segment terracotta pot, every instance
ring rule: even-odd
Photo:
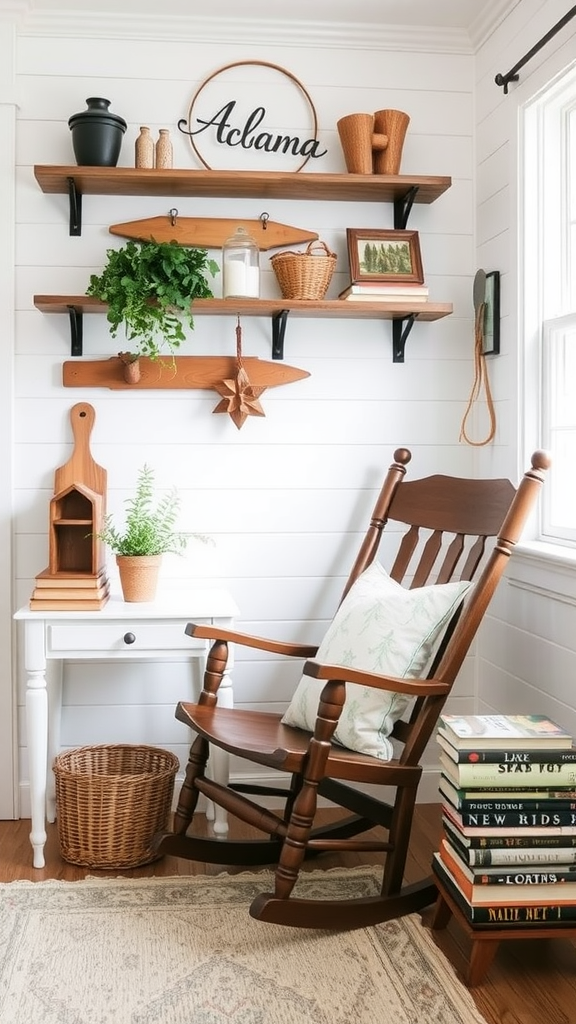
[[[134,353],[125,352],[120,352],[119,357],[123,368],[122,370],[124,382],[131,384],[139,383],[141,375],[141,369],[139,356],[134,356]]]
[[[124,601],[132,603],[153,601],[156,594],[159,571],[162,559],[162,555],[146,556],[125,556],[117,555],[116,560],[119,570]]]

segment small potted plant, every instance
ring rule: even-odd
[[[154,475],[152,469],[145,464],[139,472],[134,496],[126,500],[127,512],[123,529],[114,526],[111,514],[104,517],[102,529],[97,535],[115,554],[118,567],[124,600],[128,602],[150,601],[154,599],[162,556],[166,553],[182,553],[187,543],[187,536],[175,529],[180,503],[180,499],[175,487],[167,492],[154,504]]]
[[[219,270],[218,264],[208,257],[206,249],[182,246],[175,241],[158,243],[152,240],[141,242],[128,241],[122,248],[107,250],[107,262],[101,274],[92,274],[86,294],[108,303],[107,319],[111,326],[112,337],[116,338],[119,327],[123,324],[130,351],[118,353],[126,366],[136,362],[141,355],[156,360],[166,350],[172,357],[185,339],[184,324],[193,329],[194,323],[191,307],[194,298],[212,298],[213,294],[208,284],[207,273],[214,277]]]

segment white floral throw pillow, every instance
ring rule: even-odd
[[[425,674],[445,627],[472,584],[468,582],[457,582],[409,590],[392,580],[380,564],[375,561],[358,579],[340,606],[317,652],[316,661],[351,667],[398,678],[420,678]],[[334,739],[345,747],[386,760],[393,756],[392,743],[388,738],[396,721],[400,718],[411,700],[409,696],[346,683],[347,694]],[[314,729],[320,695],[326,682],[303,676],[282,721],[286,724],[310,730]]]

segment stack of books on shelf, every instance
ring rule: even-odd
[[[412,305],[420,305],[428,301],[429,288],[422,284],[407,284],[372,281],[361,281],[352,283],[339,294],[339,299],[351,301],[372,301],[397,303],[408,303]]]
[[[441,715],[437,736],[440,747],[442,819],[443,831],[440,848],[433,858],[433,871],[471,926],[488,928],[570,926],[576,925],[576,750],[572,736],[544,715],[459,716]]]

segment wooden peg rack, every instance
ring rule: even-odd
[[[155,389],[163,390],[192,389],[214,390],[216,384],[235,376],[237,369],[236,356],[226,356],[176,356],[172,358],[153,360],[142,356],[140,360],[141,376],[137,383],[127,383],[123,376],[124,367],[118,356],[102,360],[65,361],[63,365],[63,387],[83,388],[96,387],[117,390],[132,390]],[[311,376],[307,371],[281,363],[262,360],[256,357],[243,357],[243,363],[253,385],[266,388],[285,385]]]

